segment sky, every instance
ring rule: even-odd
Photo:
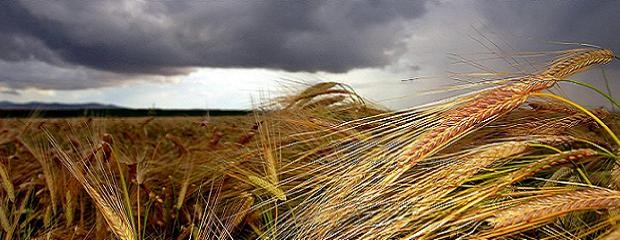
[[[566,43],[587,43],[620,52],[620,1],[561,1],[557,0],[535,1],[438,0],[316,1],[183,0],[167,1],[113,0],[91,1],[31,1],[1,1],[0,10],[0,100],[19,102],[37,101],[71,103],[95,102],[135,108],[172,108],[249,109],[267,99],[290,93],[307,85],[324,81],[334,81],[348,84],[361,95],[381,105],[394,109],[409,108],[446,97],[448,93],[428,93],[456,83],[454,76],[475,72],[515,72],[535,70],[540,59],[529,60],[520,58],[512,65],[513,57],[533,52],[558,50],[580,47]],[[612,93],[620,91],[620,63],[613,62],[602,68],[596,68],[576,78],[605,88],[605,75]],[[589,106],[605,105],[605,101],[582,88],[562,86],[559,91]]]

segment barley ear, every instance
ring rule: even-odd
[[[604,64],[608,63],[614,59],[614,54],[611,50],[605,49],[598,49],[594,50],[588,49],[577,50],[576,53],[574,53],[558,59],[553,62],[551,66],[541,73],[543,75],[547,75],[552,76],[558,79],[564,79],[579,72],[581,72],[585,70],[592,65],[597,64]]]
[[[5,232],[10,233],[12,230],[11,223],[10,225],[9,219],[4,208],[4,206],[0,206],[0,225]]]
[[[276,186],[269,182],[259,177],[255,176],[247,176],[250,181],[250,182],[257,186],[266,190],[275,197],[279,200],[284,201],[286,200],[286,196],[284,192]]]
[[[620,207],[620,192],[603,189],[589,189],[585,190],[578,190],[567,193],[561,193],[531,201],[502,210],[497,211],[494,218],[488,220],[494,228],[484,237],[494,237],[513,233],[531,228],[572,212],[588,210],[614,208]]]
[[[2,185],[5,190],[7,193],[8,197],[11,202],[15,202],[15,194],[14,187],[9,177],[8,171],[4,164],[0,163],[0,180],[2,181]]]

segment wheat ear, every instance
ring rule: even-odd
[[[461,106],[447,112],[437,127],[432,128],[408,145],[406,150],[399,159],[399,165],[414,164],[426,157],[433,154],[452,141],[472,130],[492,120],[513,110],[526,101],[531,94],[547,89],[553,86],[557,80],[566,78],[578,72],[586,70],[590,65],[609,63],[614,57],[613,52],[605,49],[595,50],[580,50],[573,54],[557,59],[548,69],[532,76],[526,76],[506,85],[482,92],[470,98]]]
[[[12,225],[9,221],[8,215],[6,213],[4,209],[4,206],[0,206],[0,225],[5,232],[10,233],[12,232]]]
[[[88,167],[84,161],[75,161],[67,152],[62,149],[54,137],[48,131],[46,133],[52,145],[56,149],[62,163],[73,176],[82,186],[92,199],[95,205],[103,216],[105,221],[117,237],[123,240],[133,240],[137,239],[134,229],[131,223],[120,195],[114,187],[117,184],[109,171],[103,165],[101,160],[97,161],[97,166],[92,167]],[[103,176],[98,176],[99,173]]]
[[[232,212],[232,217],[228,223],[228,227],[229,231],[231,231],[238,227],[246,217],[251,211],[255,201],[254,197],[251,194],[244,192],[241,195],[241,199],[243,199],[243,201],[238,204],[236,209],[232,208],[237,212],[233,213]]]
[[[400,165],[410,164],[414,164],[437,151],[450,142],[455,139],[487,122],[513,110],[526,101],[529,96],[532,92],[540,91],[552,86],[553,82],[542,78],[538,78],[533,77],[525,77],[518,82],[479,93],[463,105],[447,112],[440,121],[439,126],[432,128],[426,132],[407,147],[408,150],[404,152],[399,161]]]
[[[252,176],[248,176],[248,180],[253,184],[258,187],[262,188],[266,190],[275,197],[279,200],[284,201],[286,200],[286,196],[284,192],[279,188],[275,185],[270,182],[265,180],[262,178],[256,176],[250,175]]]
[[[15,203],[15,194],[14,187],[8,174],[8,171],[4,164],[0,163],[0,180],[2,181],[2,185],[6,192],[10,201]]]
[[[528,166],[522,168],[508,176],[507,177],[509,183],[515,183],[529,176],[531,176],[539,172],[555,166],[573,161],[577,161],[585,159],[589,157],[597,155],[597,152],[591,149],[586,148],[582,149],[577,149],[563,152],[551,155],[540,160]]]
[[[588,49],[575,49],[573,53],[566,56],[558,59],[551,64],[546,70],[541,73],[543,75],[547,75],[552,76],[558,79],[564,79],[576,73],[586,70],[590,66],[596,64],[604,64],[608,63],[614,59],[615,55],[611,50],[605,49],[598,49],[594,50]]]
[[[499,211],[495,214],[494,218],[487,220],[494,228],[484,237],[492,237],[514,232],[538,225],[572,212],[578,211],[598,209],[615,208],[620,207],[620,192],[603,189],[590,189],[586,190],[579,190],[567,193],[563,193],[541,198],[537,200],[531,201]]]

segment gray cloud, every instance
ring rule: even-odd
[[[19,89],[24,89],[33,87],[41,89],[49,89],[72,90],[111,86],[127,81],[135,80],[164,81],[168,80],[170,77],[149,74],[122,74],[97,70],[82,66],[75,65],[65,66],[59,66],[36,60],[24,60],[20,61],[0,61],[0,89],[4,88],[8,88],[8,92],[15,92],[10,90]]]
[[[490,27],[504,33],[508,33],[509,37],[516,36],[529,39],[529,41],[520,41],[524,45],[516,47],[524,49],[531,46],[532,40],[541,42],[546,41],[557,41],[592,44],[611,49],[620,53],[620,28],[618,24],[620,17],[617,13],[620,9],[620,1],[605,0],[597,1],[586,1],[568,0],[562,1],[481,1],[478,7],[483,17],[487,19]]]
[[[281,69],[289,71],[311,71],[344,72],[354,68],[384,66],[400,54],[403,45],[400,41],[406,33],[402,31],[404,22],[421,16],[425,11],[425,2],[421,1],[242,1],[147,1],[119,0],[115,1],[14,1],[2,4],[0,15],[0,67],[33,63],[28,67],[21,66],[25,70],[50,65],[68,70],[79,69],[75,74],[84,77],[83,82],[69,80],[54,82],[48,78],[24,72],[18,77],[18,73],[0,72],[1,81],[13,87],[35,86],[45,88],[76,88],[100,86],[93,81],[103,78],[105,82],[113,74],[131,74],[174,75],[187,73],[194,67],[229,67]]]
[[[616,25],[620,2],[616,1],[412,1],[396,0],[374,1],[251,1],[241,0],[219,1],[145,1],[123,0],[81,1],[25,1],[0,2],[0,87],[14,89],[33,87],[47,89],[81,89],[116,85],[124,81],[137,79],[162,80],[169,76],[189,73],[196,67],[247,68],[262,68],[312,72],[317,71],[340,73],[355,69],[387,66],[387,71],[412,72],[445,70],[445,63],[436,59],[444,58],[446,53],[468,51],[469,45],[463,45],[472,29],[463,29],[484,21],[483,34],[494,32],[511,42],[517,51],[550,50],[548,45],[532,45],[533,41],[566,41],[592,43],[620,52],[620,29]],[[442,35],[450,39],[438,40]]]

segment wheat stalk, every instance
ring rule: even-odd
[[[488,197],[493,195],[503,188],[521,180],[526,177],[553,166],[571,161],[577,161],[597,154],[596,151],[589,149],[577,149],[556,154],[546,157],[506,177],[497,184],[481,190],[470,199],[465,201],[466,206],[458,210],[454,208],[443,213],[449,214],[440,221],[434,220],[424,223],[420,226],[429,225],[416,232],[408,236],[416,238],[424,235],[428,235],[450,221],[454,220],[459,215],[467,209]],[[556,143],[569,140],[564,137],[555,137],[551,136],[538,139],[530,142],[545,144],[546,143]],[[433,212],[423,213],[418,213],[416,210],[414,215],[427,216],[432,216]],[[439,203],[437,200],[431,199],[420,202],[428,204]],[[440,186],[449,181],[441,178],[437,181]],[[455,200],[449,198],[443,205],[451,206],[450,202]],[[525,151],[527,146],[522,145],[516,150]],[[404,221],[406,223],[420,217],[415,216]],[[498,145],[497,150],[505,151],[511,149],[503,149],[502,145]],[[484,159],[474,158],[473,161],[484,161]],[[418,194],[432,195],[432,193],[425,193],[421,192]],[[407,224],[402,224],[402,219],[400,228],[404,228]],[[509,148],[514,143],[504,145]],[[465,166],[462,171],[467,172],[467,168]],[[457,177],[455,173],[450,177],[454,178]],[[430,182],[429,186],[437,186]],[[481,155],[486,155],[486,152],[481,152]],[[494,154],[494,151],[490,151],[489,154]],[[434,212],[441,213],[439,209]],[[517,154],[519,152],[512,152],[512,153]],[[511,152],[507,151],[509,155]]]
[[[606,49],[598,49],[594,50],[590,49],[576,49],[568,53],[567,56],[557,59],[545,70],[540,74],[552,76],[557,79],[564,79],[576,73],[587,70],[588,67],[594,64],[606,64],[613,60],[615,57],[614,53],[610,50]]]
[[[546,169],[562,164],[574,161],[579,161],[598,154],[597,152],[593,150],[588,148],[580,149],[571,150],[551,155],[539,160],[531,165],[521,168],[517,171],[506,177],[509,183],[515,183],[527,177],[535,174]]]
[[[559,134],[563,133],[569,129],[577,126],[581,124],[587,125],[592,123],[593,119],[588,115],[584,113],[578,112],[572,109],[567,109],[566,112],[572,114],[564,117],[548,119],[528,121],[517,126],[509,128],[507,132],[511,135],[521,135],[544,134]],[[601,119],[607,117],[610,113],[603,109],[598,109],[593,111],[594,114]]]
[[[2,185],[7,193],[8,197],[11,202],[15,202],[15,192],[14,187],[9,176],[7,168],[0,161],[0,180],[2,181]]]
[[[399,162],[400,166],[415,164],[420,160],[438,151],[451,141],[484,124],[516,108],[526,101],[531,94],[550,88],[559,80],[586,69],[593,64],[602,64],[610,62],[615,56],[610,50],[604,49],[600,50],[583,50],[558,59],[546,70],[536,75],[519,78],[515,82],[476,94],[460,106],[444,114],[439,125],[429,130],[410,144],[400,158]]]
[[[54,137],[48,131],[46,133],[53,147],[56,149],[62,163],[82,186],[86,192],[90,195],[96,206],[103,216],[106,222],[111,229],[113,233],[123,240],[132,240],[137,239],[136,235],[119,192],[115,187],[118,186],[108,167],[104,166],[102,159],[95,159],[96,165],[90,168],[84,160],[75,161],[65,150],[64,152]],[[90,153],[98,157],[94,153],[94,146]]]
[[[314,109],[322,107],[328,107],[334,104],[341,102],[347,98],[347,96],[341,95],[335,95],[337,96],[329,97],[310,102],[301,107],[303,108],[301,109]]]
[[[39,163],[41,165],[47,188],[48,188],[50,197],[52,204],[52,209],[54,213],[56,213],[57,201],[57,191],[55,183],[55,178],[56,178],[51,159],[49,152],[48,146],[40,143],[35,145],[28,143],[24,141],[20,138],[17,138],[21,145],[25,147],[33,156]],[[31,147],[35,146],[37,147]]]
[[[65,199],[64,210],[66,223],[67,227],[71,226],[73,224],[74,218],[74,205],[75,207],[74,199],[73,199],[71,191],[66,191],[65,194]]]
[[[49,228],[51,225],[52,221],[53,211],[51,206],[47,206],[43,215],[43,225],[45,228]]]
[[[563,193],[541,198],[502,210],[496,212],[493,217],[487,220],[493,227],[491,231],[483,235],[485,237],[493,237],[522,230],[543,223],[572,212],[587,210],[611,208],[616,208],[620,207],[620,192],[603,189],[589,189],[587,190],[579,190],[567,193]]]
[[[531,108],[536,111],[545,111],[558,112],[562,112],[570,114],[572,114],[576,112],[574,109],[570,108],[563,104],[560,104],[556,102],[547,102],[537,101],[535,102],[531,102],[527,104]]]
[[[177,201],[175,207],[177,210],[182,208],[185,201],[185,200],[190,183],[191,167],[185,175],[183,183],[182,183],[180,191],[179,190]]]
[[[0,225],[5,232],[10,233],[12,232],[12,226],[9,221],[8,215],[6,213],[4,209],[4,206],[0,206]]]
[[[399,166],[416,164],[419,161],[441,149],[451,141],[494,119],[511,111],[526,101],[531,93],[543,90],[552,86],[554,82],[548,79],[531,76],[520,79],[520,81],[508,85],[485,91],[474,96],[462,105],[444,114],[438,126],[430,129],[421,136],[406,147],[407,149],[401,156],[399,160]]]
[[[384,232],[397,232],[402,230],[412,223],[436,214],[441,211],[442,205],[446,205],[447,200],[442,198],[461,185],[481,169],[500,159],[508,158],[525,152],[529,147],[528,141],[510,141],[497,144],[493,144],[476,148],[471,150],[472,154],[465,154],[454,163],[443,167],[429,174],[430,175],[413,184],[401,193],[411,193],[402,195],[401,199],[397,202],[403,205],[410,205],[410,211],[405,215],[401,215],[399,219],[380,230]],[[369,221],[372,223],[381,222],[384,217],[379,215]],[[376,232],[370,231],[363,238],[369,238]],[[387,238],[387,236],[382,236],[382,238]],[[415,199],[410,198],[414,196]]]
[[[280,157],[278,152],[277,139],[272,139],[275,134],[272,129],[273,123],[266,120],[257,119],[257,122],[262,122],[258,128],[258,131],[260,139],[261,154],[265,167],[266,179],[274,185],[278,185],[279,181],[278,172],[278,162]]]
[[[286,196],[284,192],[275,185],[268,181],[256,176],[250,175],[249,177],[248,175],[248,180],[253,184],[257,186],[266,190],[279,200],[284,201],[286,200]]]
[[[227,224],[228,226],[227,228],[231,231],[238,227],[241,223],[251,211],[255,201],[254,197],[251,194],[244,192],[240,195],[243,200],[243,201],[239,203],[237,208],[232,209],[236,212],[232,213],[231,212],[232,217]]]

